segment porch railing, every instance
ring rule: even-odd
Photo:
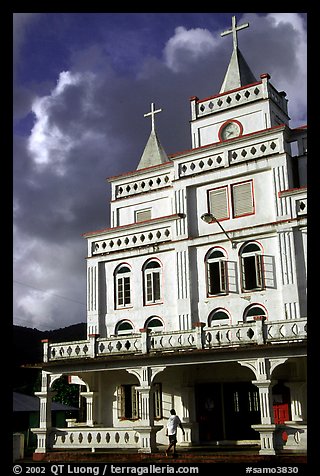
[[[208,328],[203,323],[199,323],[192,329],[188,330],[165,332],[151,332],[145,328],[142,333],[105,338],[101,338],[97,335],[91,335],[87,340],[58,343],[51,343],[47,340],[43,340],[44,350],[44,362],[80,358],[94,358],[109,355],[121,355],[138,354],[197,349],[207,349],[238,346],[251,344],[256,345],[298,341],[304,341],[307,337],[307,318],[277,321],[267,321],[261,316],[256,316],[255,320],[251,322],[240,323],[233,325],[224,325]]]
[[[50,435],[50,447],[53,449],[78,449],[89,448],[93,449],[104,448],[117,449],[124,448],[132,448],[136,449],[140,447],[140,439],[139,432],[132,428],[101,428],[97,427],[91,428],[85,427],[87,428],[53,428]]]

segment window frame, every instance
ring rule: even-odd
[[[154,419],[157,420],[161,420],[163,417],[163,411],[162,390],[162,384],[160,383],[154,383],[153,386],[153,399],[154,415]]]
[[[134,219],[135,217],[135,223],[141,223],[145,221],[148,221],[152,219],[152,208],[145,208],[147,209],[135,210],[135,214]],[[150,216],[149,218],[141,220],[138,220],[138,215],[147,212],[148,212]]]
[[[208,327],[210,328],[222,325],[230,324],[231,320],[231,317],[228,311],[224,308],[217,308],[213,310],[212,310],[209,315],[208,318]],[[221,313],[225,314],[226,317],[222,319],[216,319],[216,320],[213,318],[214,314],[218,314],[216,313]],[[228,322],[225,321],[228,319]],[[224,322],[219,322],[219,321],[223,321]],[[212,323],[216,322],[215,323],[215,324]]]
[[[115,303],[115,309],[121,309],[133,307],[132,300],[131,271],[131,267],[127,263],[123,263],[118,266],[115,271],[114,276]],[[126,267],[129,271],[125,272],[121,271]],[[126,292],[128,292],[130,296],[126,296]],[[120,303],[120,297],[122,294],[122,298]]]
[[[145,263],[143,267],[143,276],[144,298],[144,306],[160,304],[163,302],[162,291],[162,280],[163,272],[162,265],[158,259],[152,258]],[[158,266],[151,267],[147,267],[154,262]]]
[[[208,211],[219,221],[229,220],[231,216],[230,211],[230,203],[228,185],[218,187],[211,189],[210,188],[207,192],[207,197]],[[219,218],[213,209],[211,200],[211,196],[214,192],[218,192],[220,190],[225,190],[227,216],[223,217],[224,218]]]
[[[119,336],[130,335],[134,333],[134,329],[132,324],[129,320],[125,320],[125,319],[120,321],[116,324],[115,331],[115,335]],[[121,329],[119,333],[119,327],[123,324],[128,324],[131,326],[131,330],[128,329],[128,332],[125,331],[127,330],[121,331]]]
[[[255,213],[254,189],[253,184],[253,179],[246,180],[246,181],[230,184],[231,201],[232,209],[232,217],[233,219],[240,218],[247,216],[254,215]],[[235,214],[235,188],[245,184],[249,184],[250,186],[251,200],[252,211],[239,214]]]
[[[139,420],[139,395],[137,389],[138,386],[134,384],[122,384],[117,387],[117,411],[118,419],[123,420]]]
[[[215,247],[210,249],[207,253],[205,258],[206,270],[206,277],[207,297],[214,297],[229,294],[228,269],[227,264],[227,258],[226,253],[224,249],[219,247]],[[218,275],[219,283],[219,292],[213,292],[214,290],[213,285],[214,287],[213,281],[214,277],[212,276],[213,272]],[[215,252],[220,252],[221,256],[210,258],[210,256]]]
[[[251,292],[260,291],[265,289],[265,282],[263,260],[263,250],[260,244],[256,242],[252,241],[245,244],[240,252],[241,285],[242,292]],[[259,250],[245,252],[245,248],[252,244],[256,245]],[[248,281],[252,281],[254,278],[256,286],[250,287]],[[250,276],[247,275],[250,273]]]

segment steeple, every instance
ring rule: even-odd
[[[221,33],[221,37],[229,34],[233,34],[233,50],[228,68],[224,78],[220,92],[223,93],[246,85],[257,81],[254,75],[250,69],[238,47],[238,43],[237,32],[242,29],[249,27],[249,22],[239,26],[237,26],[235,15],[232,18],[232,28]]]
[[[154,103],[151,103],[151,112],[144,114],[144,118],[145,117],[151,116],[151,132],[148,140],[138,165],[137,170],[161,164],[170,161],[160,142],[155,129],[155,114],[160,113],[162,109],[155,110],[155,107]]]

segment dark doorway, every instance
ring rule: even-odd
[[[224,388],[225,423],[226,433],[227,439],[235,440],[240,439],[258,439],[258,433],[250,427],[251,425],[260,423],[261,419],[260,414],[259,395],[258,389],[252,384],[248,382],[240,382],[236,383],[229,383],[223,384]]]
[[[221,386],[220,384],[200,384],[195,387],[196,395],[196,404],[197,420],[199,424],[199,437],[200,441],[205,442],[216,441],[224,438],[223,435],[223,413],[222,409]]]
[[[199,438],[200,442],[206,442],[222,440],[233,440],[258,439],[258,433],[250,427],[253,424],[261,423],[258,388],[249,382],[239,382],[237,383],[220,383],[200,384],[196,386],[196,403],[197,421],[199,424]]]

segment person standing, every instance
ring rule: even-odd
[[[176,410],[172,409],[170,411],[170,416],[167,423],[166,433],[166,437],[167,435],[169,439],[169,445],[166,451],[166,456],[170,455],[169,454],[170,449],[173,447],[173,456],[177,455],[176,454],[177,435],[177,431],[178,425],[181,429],[184,436],[185,432],[180,419],[176,414]]]

